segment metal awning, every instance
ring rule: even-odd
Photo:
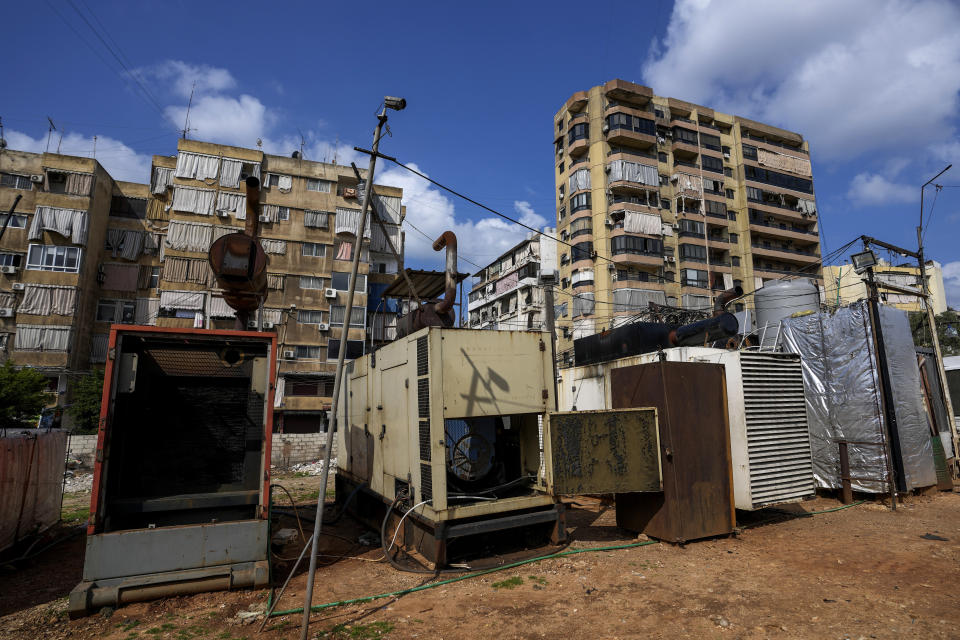
[[[445,271],[431,271],[408,269],[404,270],[412,283],[417,296],[422,300],[435,299],[445,292]],[[400,273],[381,295],[388,297],[403,298],[414,298],[405,278]],[[457,273],[457,280],[458,284],[470,276],[466,273]]]

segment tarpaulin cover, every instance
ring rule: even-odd
[[[48,528],[59,521],[67,436],[67,431],[55,429],[49,430],[24,429],[0,431],[0,551],[6,549],[25,537]]]
[[[862,301],[829,313],[820,313],[785,319],[782,324],[781,343],[785,351],[801,354],[815,480],[820,488],[840,488],[839,440],[847,441],[853,490],[881,494],[889,491],[885,445],[886,423],[882,407],[882,395],[867,302]],[[880,316],[899,432],[907,489],[934,485],[936,478],[930,437],[920,389],[919,374],[906,313],[893,308],[881,306]]]

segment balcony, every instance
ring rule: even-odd
[[[571,95],[571,96],[567,101],[565,106],[568,111],[573,112],[579,111],[585,108],[588,104],[589,96],[587,91],[580,91]]]
[[[647,105],[653,96],[652,88],[619,79],[615,79],[608,82],[604,86],[604,93],[608,100],[623,102],[634,104],[641,108]]]
[[[751,245],[754,256],[774,258],[791,262],[806,264],[816,263],[820,261],[820,257],[815,252],[808,250],[775,246],[770,243],[762,243],[754,242]]]
[[[675,163],[677,158],[683,158],[689,161],[691,158],[696,159],[699,155],[700,149],[695,143],[691,143],[683,140],[674,139],[671,146],[671,149],[674,155]]]
[[[653,149],[656,145],[656,139],[655,135],[638,132],[626,127],[616,127],[609,130],[606,137],[608,143],[612,145],[626,145],[641,149]]]
[[[787,276],[821,279],[822,281],[823,276],[820,272],[819,268],[802,270],[796,269],[786,269],[762,267],[754,264],[754,274],[758,276],[779,277],[786,275]]]
[[[571,142],[568,146],[567,153],[572,157],[586,153],[589,148],[589,139],[586,137],[580,137]]]
[[[764,212],[768,211],[778,216],[797,220],[810,221],[812,216],[797,209],[796,205],[786,204],[771,200],[761,200],[753,199],[748,197],[748,202],[751,209],[758,212]],[[783,194],[788,196],[791,194]]]

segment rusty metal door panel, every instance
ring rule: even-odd
[[[87,539],[83,576],[85,581],[200,568],[266,560],[268,551],[269,522],[264,519],[209,524],[139,529],[91,535]]]
[[[660,362],[611,370],[611,400],[614,408],[657,407],[663,476],[663,493],[659,495],[645,494],[617,494],[617,525],[661,539],[678,542],[731,533],[735,524],[730,446],[723,365],[702,363]]]
[[[659,447],[657,429],[657,412],[653,409],[632,409],[549,413],[544,421],[544,456],[550,466],[547,475],[548,490],[557,495],[570,495],[602,493],[661,491],[661,479]]]

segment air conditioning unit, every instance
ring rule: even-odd
[[[611,164],[610,166],[609,164],[604,167],[604,171],[607,173],[610,173],[612,169]]]
[[[674,230],[672,231],[679,232],[680,230],[680,225],[678,224],[672,224],[671,227]]]
[[[217,215],[222,218],[227,218],[230,216],[230,212],[225,210],[217,210]]]
[[[0,266],[0,273],[7,274],[15,274],[18,267],[11,265]]]
[[[343,198],[357,198],[357,188],[344,188],[343,193]]]
[[[0,308],[0,318],[10,318],[14,317],[15,313],[14,308]]]
[[[730,153],[728,152],[724,153],[723,152],[723,157],[728,160],[730,159]]]
[[[675,257],[673,256],[664,256],[664,262],[669,263],[675,263]]]
[[[611,272],[615,272],[616,270],[616,265],[613,263],[608,263],[608,270]]]
[[[328,331],[329,329],[329,324],[325,323],[320,323],[317,325],[318,331]]]
[[[42,183],[44,179],[44,178],[42,174],[34,174],[30,176],[30,177],[31,182],[38,183]]]
[[[664,145],[666,142],[665,138],[661,136],[657,136],[657,143],[660,145]]]
[[[256,321],[249,321],[246,326],[250,329],[256,329],[258,325]]]
[[[336,298],[337,294],[337,290],[333,288],[326,288],[324,294],[326,298]]]
[[[262,222],[271,222],[270,216],[266,215],[260,215],[259,217],[259,221]]]
[[[13,283],[11,288],[15,291],[24,291],[25,289],[25,283],[21,283],[17,282],[19,283]]]
[[[283,352],[283,358],[286,359],[296,359],[296,352],[293,350],[286,350],[284,351]]]
[[[606,124],[604,124],[601,129],[604,134],[608,133],[609,131],[609,126]]]
[[[273,329],[275,325],[274,323],[270,322],[264,322],[262,326],[263,326],[264,329]]]
[[[605,226],[610,227],[614,226],[614,223],[611,218],[606,218],[604,222]]]

